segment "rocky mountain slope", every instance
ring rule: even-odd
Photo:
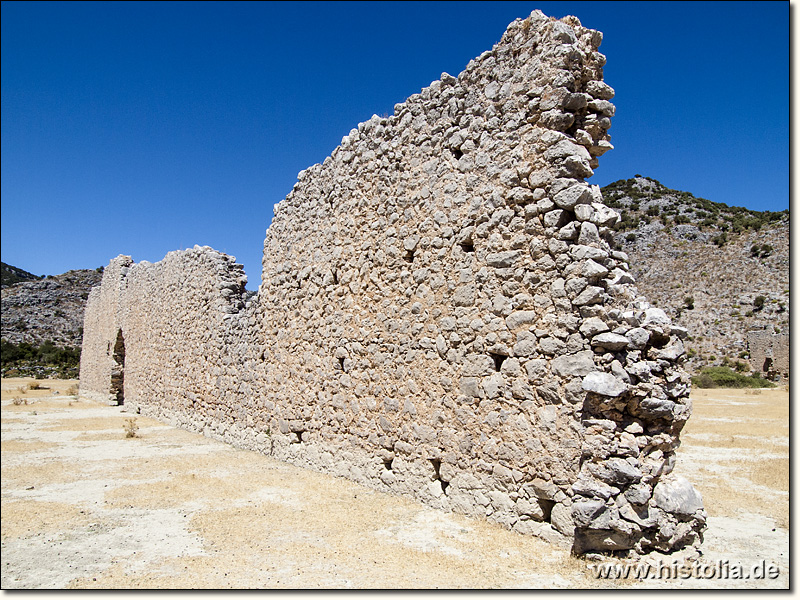
[[[680,325],[688,329],[691,337],[687,344],[689,355],[687,366],[691,372],[704,366],[746,358],[746,333],[754,329],[789,333],[789,212],[759,212],[694,197],[691,193],[668,189],[654,179],[638,176],[612,183],[602,189],[605,202],[622,215],[615,238],[620,248],[629,255],[631,270],[636,279],[638,289],[651,303],[663,309]]]
[[[2,292],[1,338],[15,344],[26,342],[38,345],[46,341],[51,341],[58,346],[80,346],[82,341],[83,313],[90,289],[101,282],[103,269],[91,270],[75,270],[59,275],[21,281],[5,286],[5,274],[7,265],[3,265],[4,281]],[[9,266],[10,272],[27,272]]]
[[[1,283],[0,287],[5,288],[20,282],[40,280],[44,277],[33,275],[33,274],[13,266],[0,262],[0,274],[2,283]]]

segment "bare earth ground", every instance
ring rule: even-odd
[[[676,471],[690,479],[703,495],[710,520],[699,564],[712,566],[721,560],[741,566],[748,575],[754,565],[775,565],[780,571],[778,578],[721,579],[697,576],[677,580],[662,569],[661,579],[596,579],[592,573],[598,562],[570,556],[569,551],[486,522],[430,509],[415,502],[366,489],[346,480],[304,470],[139,416],[137,436],[126,439],[124,407],[111,407],[66,395],[75,381],[43,381],[51,389],[20,392],[29,379],[2,379],[2,588],[592,588],[596,587],[789,588],[789,390],[698,390],[693,393],[695,413],[685,430]]]

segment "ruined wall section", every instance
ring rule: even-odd
[[[790,336],[786,334],[776,334],[766,331],[749,331],[747,335],[747,343],[750,356],[748,360],[753,370],[760,372],[766,377],[778,380],[788,378],[790,369]]]
[[[396,107],[393,117],[374,117],[351,132],[325,162],[303,171],[292,193],[278,205],[266,239],[258,322],[272,342],[273,370],[267,369],[265,384],[281,440],[295,441],[276,450],[286,460],[343,474],[365,484],[416,497],[432,505],[491,518],[524,533],[575,535],[579,549],[669,548],[695,542],[704,519],[696,492],[688,486],[690,502],[678,509],[655,499],[654,486],[671,471],[679,432],[688,415],[688,376],[675,364],[683,353],[680,334],[660,312],[636,298],[625,255],[608,246],[616,215],[603,205],[599,192],[584,182],[608,147],[613,90],[601,81],[604,58],[597,50],[602,37],[570,17],[558,22],[537,13],[511,25],[500,42],[455,77],[448,75]]]
[[[206,425],[224,422],[236,410],[233,401],[226,403],[225,382],[220,378],[222,366],[231,362],[232,339],[239,338],[246,344],[247,321],[244,300],[246,279],[242,267],[233,258],[205,246],[171,253],[157,263],[142,262],[134,264],[130,257],[120,256],[113,260],[105,270],[102,286],[91,291],[85,318],[85,338],[81,366],[81,394],[105,400],[110,399],[109,383],[115,345],[121,333],[124,346],[124,403],[180,424],[190,424],[201,432]],[[236,362],[240,365],[244,360],[236,356]]]
[[[128,273],[126,294],[121,305],[126,343],[126,403],[138,408],[145,407],[148,414],[164,417],[174,423],[201,431],[233,418],[237,410],[236,402],[229,400],[225,393],[225,380],[221,377],[223,365],[230,360],[231,337],[243,331],[244,299],[246,279],[242,267],[231,257],[206,247],[196,246],[189,250],[169,253],[163,260],[153,264],[144,262],[134,265]]]
[[[104,270],[101,285],[93,288],[89,294],[84,315],[84,330],[80,366],[80,386],[81,394],[100,402],[116,402],[112,396],[111,385],[112,369],[114,365],[114,344],[121,329],[120,312],[120,304],[122,295],[125,288],[124,281],[130,267],[133,263],[132,257],[120,255],[111,261]]]
[[[701,500],[688,482],[670,477],[679,432],[689,415],[688,376],[679,367],[684,332],[635,294],[625,255],[609,246],[615,213],[603,205],[599,190],[585,182],[607,148],[613,90],[602,82],[601,36],[570,17],[557,21],[538,12],[511,24],[496,47],[472,61],[458,77],[447,75],[396,107],[394,116],[362,122],[325,161],[302,172],[291,194],[278,205],[264,244],[262,285],[256,298],[245,306],[244,275],[232,259],[205,247],[172,253],[158,263],[127,266],[93,295],[87,315],[86,389],[99,390],[106,375],[101,349],[121,330],[125,340],[125,402],[142,412],[298,464],[342,476],[383,491],[415,497],[429,505],[492,519],[518,532],[571,541],[577,550],[670,549],[697,542],[704,520]]]

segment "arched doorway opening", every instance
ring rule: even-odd
[[[121,329],[117,335],[113,350],[112,359],[111,382],[111,398],[116,400],[117,405],[124,405],[124,376],[125,354],[124,338]]]

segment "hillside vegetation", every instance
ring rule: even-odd
[[[4,339],[0,341],[0,347],[2,358],[1,377],[34,377],[38,378],[51,377],[57,377],[63,379],[74,379],[78,377],[81,351],[80,347],[59,347],[49,341],[38,346],[25,342],[15,344]]]
[[[46,342],[51,342],[57,346],[81,346],[84,311],[89,292],[93,286],[99,285],[102,279],[102,268],[93,270],[73,270],[63,274],[30,280],[20,281],[2,289],[2,339],[17,344],[24,342],[38,346]]]
[[[638,176],[614,182],[602,188],[605,202],[622,215],[614,239],[629,256],[631,269],[640,292],[653,304],[663,309],[679,324],[690,331],[687,368],[695,373],[707,366],[733,366],[747,358],[746,335],[749,330],[762,329],[776,333],[789,331],[789,212],[755,211],[695,197],[692,193],[669,189],[653,178]]]
[[[37,276],[22,269],[0,262],[0,275],[1,283],[0,287],[4,288],[9,287],[17,283],[28,281],[34,281],[44,278],[41,276]]]

